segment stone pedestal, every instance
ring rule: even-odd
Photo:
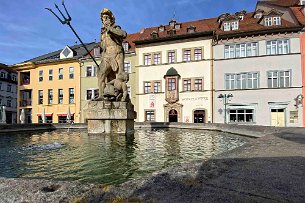
[[[88,126],[88,133],[91,134],[107,133],[112,134],[132,134],[134,131],[134,119],[136,119],[136,113],[134,110],[134,105],[130,102],[123,102],[101,101],[90,101],[88,104],[87,116]]]

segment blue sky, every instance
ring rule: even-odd
[[[135,33],[146,27],[157,26],[161,24],[167,24],[172,19],[175,11],[177,21],[182,22],[206,18],[216,17],[225,12],[234,13],[243,9],[249,12],[254,10],[257,0],[65,0],[66,6],[72,18],[72,25],[84,42],[91,42],[95,40],[99,41],[99,36],[101,25],[100,16],[100,11],[105,7],[110,8],[116,17],[116,23],[129,33]],[[61,0],[1,0],[0,9],[0,63],[10,64],[9,65],[21,62],[44,54],[64,48],[67,45],[74,45],[77,40],[73,33],[66,25],[64,26],[44,8],[49,7],[55,11],[54,2],[61,6]]]

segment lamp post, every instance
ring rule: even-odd
[[[220,99],[223,99],[224,109],[224,121],[225,125],[227,123],[227,119],[226,115],[227,111],[227,106],[229,99],[233,97],[233,94],[229,93],[230,94],[221,94],[217,97]]]

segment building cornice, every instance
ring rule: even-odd
[[[143,40],[137,40],[132,42],[136,44],[136,45],[140,45],[144,44],[155,43],[159,42],[170,41],[184,39],[196,38],[200,37],[204,37],[211,36],[212,39],[215,31],[207,31],[205,32],[198,32],[185,34],[179,35],[175,35],[166,37],[158,38],[147,39]]]
[[[303,28],[303,26],[299,26],[295,27],[283,28],[278,28],[262,30],[257,30],[234,33],[222,34],[217,35],[217,38],[220,39],[234,38],[241,37],[251,36],[262,35],[276,33],[294,32],[298,32],[302,30]]]

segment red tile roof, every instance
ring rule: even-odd
[[[297,7],[292,7],[290,8],[301,25],[305,25],[305,17],[302,11],[302,7],[300,6],[295,6]]]
[[[133,52],[134,50],[135,52],[135,45],[133,41],[137,40],[140,36],[140,33],[135,33],[131,34],[128,34],[126,40],[125,38],[124,42],[128,42],[130,46],[129,51]]]
[[[272,5],[284,7],[288,7],[295,6],[299,4],[299,0],[271,0],[267,1],[258,1],[258,3],[263,3]]]

